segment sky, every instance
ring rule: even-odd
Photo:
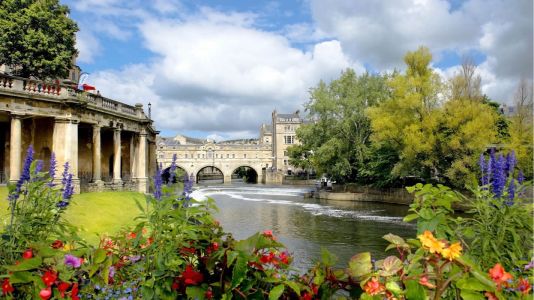
[[[270,123],[272,110],[287,114],[302,109],[309,100],[309,90],[322,80],[327,82],[338,77],[344,69],[351,68],[359,74],[366,72],[387,72],[404,69],[403,56],[421,46],[429,47],[433,55],[432,67],[445,79],[452,77],[458,70],[463,58],[469,56],[476,62],[484,93],[497,102],[512,104],[515,90],[521,78],[533,79],[533,0],[525,0],[281,0],[277,1],[225,0],[184,1],[178,0],[60,0],[71,8],[71,16],[81,28],[77,34],[78,64],[89,76],[86,83],[94,85],[104,96],[130,104],[140,103],[152,105],[152,117],[162,136],[185,135],[216,140],[257,137],[261,123]]]

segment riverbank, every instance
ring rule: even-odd
[[[362,187],[354,192],[337,192],[321,190],[317,191],[313,191],[307,196],[325,200],[345,201],[374,202],[408,205],[413,202],[414,196],[402,188],[397,188],[379,189],[368,187]]]

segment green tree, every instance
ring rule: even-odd
[[[76,23],[68,17],[69,10],[67,6],[60,4],[58,0],[2,0],[0,4],[0,65],[4,64],[12,68],[15,74],[24,77],[35,77],[41,79],[67,78],[73,58],[77,53],[75,46],[75,34],[78,30]]]
[[[416,51],[407,53],[404,60],[407,65],[406,74],[398,74],[390,80],[389,85],[392,90],[392,98],[368,109],[373,131],[372,139],[376,148],[388,149],[397,153],[398,161],[392,169],[392,175],[397,177],[414,176],[429,179],[437,175],[436,162],[432,153],[435,143],[436,135],[434,131],[438,120],[437,108],[439,103],[438,95],[442,90],[441,78],[429,67],[432,57],[428,48],[421,47]]]
[[[373,75],[366,73],[358,77],[353,70],[349,69],[341,73],[341,77],[327,84],[321,81],[318,86],[310,90],[310,101],[305,105],[310,123],[302,125],[297,131],[297,136],[302,145],[295,146],[289,151],[292,162],[305,166],[310,163],[319,174],[326,173],[341,182],[355,182],[361,176],[360,172],[370,142],[369,138],[371,133],[370,121],[366,113],[367,108],[385,100],[389,95],[386,75]]]
[[[514,99],[515,113],[510,119],[509,131],[510,135],[509,143],[511,148],[515,151],[518,162],[518,167],[522,169],[527,178],[533,178],[533,162],[532,158],[534,146],[533,137],[533,99],[533,85],[524,79],[519,84]]]

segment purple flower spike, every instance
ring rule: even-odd
[[[161,169],[160,167],[156,167],[156,173],[154,177],[154,192],[153,194],[156,200],[161,200],[162,194],[162,182]]]
[[[495,198],[501,198],[505,186],[506,180],[504,172],[505,162],[505,158],[501,155],[500,154],[493,169],[493,180],[492,184],[493,192]]]
[[[42,171],[44,164],[43,160],[37,160],[35,168],[35,173],[40,173]]]
[[[21,176],[20,177],[16,184],[15,190],[9,195],[8,200],[12,201],[16,201],[18,198],[20,194],[22,186],[25,182],[30,180],[30,171],[31,163],[33,162],[34,152],[33,147],[31,144],[28,148],[23,167]]]
[[[524,269],[526,270],[533,269],[534,267],[534,257],[530,262],[529,264],[525,265]]]
[[[512,152],[508,153],[506,157],[505,173],[506,177],[513,176],[515,166],[516,162],[515,153],[513,150]]]
[[[49,181],[48,186],[53,187],[55,184],[53,182],[55,178],[56,173],[57,163],[55,155],[55,153],[52,153],[50,159],[50,163],[49,172],[48,172],[50,179],[50,183]]]
[[[78,268],[81,266],[82,260],[82,259],[72,255],[66,253],[64,261],[65,265],[69,266],[73,268]]]
[[[522,170],[519,170],[518,178],[518,182],[519,184],[523,184],[524,180],[524,175]]]
[[[512,178],[508,187],[508,198],[510,200],[505,203],[509,206],[510,206],[514,203],[515,193],[515,180]]]

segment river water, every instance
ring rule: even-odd
[[[220,211],[214,215],[226,231],[232,233],[236,239],[244,239],[257,232],[272,230],[274,235],[285,245],[294,258],[293,265],[298,269],[303,270],[309,268],[320,256],[322,246],[338,257],[338,267],[345,267],[350,257],[359,252],[370,251],[376,259],[386,257],[384,250],[388,243],[381,237],[388,233],[393,233],[403,237],[413,237],[415,233],[414,225],[401,222],[406,213],[408,206],[367,202],[333,201],[305,198],[303,194],[313,188],[293,186],[279,186],[234,184],[232,185],[212,185],[199,188],[198,192],[215,200]]]

